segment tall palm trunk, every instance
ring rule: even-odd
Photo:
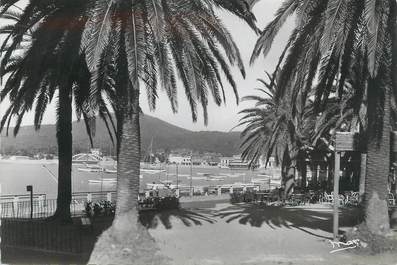
[[[390,162],[390,134],[391,130],[390,121],[390,99],[391,95],[390,90],[390,77],[387,73],[388,78],[384,82],[378,78],[374,79],[369,82],[368,93],[368,98],[373,100],[368,100],[368,134],[369,132],[367,151],[367,161],[366,170],[364,202],[365,208],[365,221],[369,230],[374,234],[384,235],[388,233],[390,228],[389,221],[387,201],[388,182],[388,178]],[[380,136],[376,132],[380,126],[376,119],[383,114]],[[384,87],[384,94],[379,88],[379,81]],[[380,101],[383,105],[383,111],[379,105]]]
[[[114,224],[115,229],[120,230],[129,229],[130,225],[136,224],[138,215],[137,206],[139,191],[140,159],[140,145],[141,141],[140,136],[140,123],[139,118],[140,114],[139,103],[139,90],[135,89],[133,93],[132,99],[128,104],[127,109],[122,120],[122,131],[120,147],[120,151],[118,156],[117,185],[117,191],[116,214]]]
[[[287,199],[289,195],[293,192],[293,189],[295,185],[295,179],[296,161],[296,157],[293,152],[289,150],[288,146],[287,146],[284,151],[282,162],[282,169],[281,167],[282,173],[282,184],[284,187],[284,192],[283,199]]]
[[[297,171],[299,172],[300,178],[299,188],[303,189],[304,191],[306,188],[307,171],[306,158],[304,154],[302,155],[300,155],[297,161]]]
[[[129,264],[134,263],[134,259],[137,254],[133,251],[140,251],[139,244],[144,245],[143,249],[152,249],[154,258],[157,247],[148,231],[138,221],[138,213],[137,206],[139,190],[140,158],[140,123],[139,118],[140,114],[138,85],[136,84],[133,91],[129,88],[128,96],[123,99],[124,102],[120,104],[122,109],[123,116],[120,122],[122,129],[120,137],[121,141],[119,146],[117,178],[117,197],[115,218],[111,227],[104,232],[99,238],[91,254],[89,264]],[[153,264],[151,262],[143,264]]]
[[[57,132],[56,134],[57,138],[59,163],[58,168],[58,186],[57,209],[54,215],[54,218],[64,221],[71,221],[71,215],[70,209],[72,186],[71,180],[72,160],[72,110],[71,103],[72,105],[71,86],[64,86],[59,88],[58,116],[57,125]]]
[[[370,231],[374,234],[385,235],[390,231],[390,226],[387,201],[388,197],[388,178],[390,171],[390,156],[391,148],[390,144],[391,132],[391,105],[392,89],[395,84],[395,80],[396,58],[393,49],[396,45],[395,41],[396,15],[396,5],[395,1],[391,1],[391,15],[389,18],[387,36],[383,49],[384,55],[381,61],[377,77],[368,81],[368,131],[367,162],[365,184],[364,202],[365,210],[365,222]],[[380,125],[378,121],[381,115],[382,117]]]

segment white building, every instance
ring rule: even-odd
[[[95,164],[101,161],[103,159],[99,156],[91,153],[79,153],[81,154],[77,154],[72,157],[72,163],[78,163],[82,164],[84,163],[91,164]]]
[[[278,167],[276,161],[275,157],[272,156],[270,157],[268,162],[266,166],[266,158],[264,156],[260,156],[262,157],[259,160],[259,167],[261,168],[265,168],[265,167],[270,169],[275,168],[279,168],[279,165]]]
[[[178,155],[170,154],[168,158],[169,163],[183,165],[190,165],[191,163],[191,156],[182,156]]]
[[[242,160],[240,155],[235,155],[232,157],[221,157],[220,159],[221,161],[219,165],[222,168],[228,168],[243,169],[248,168],[248,164],[247,162]]]
[[[249,163],[241,158],[241,155],[234,155],[232,160],[229,163],[229,168],[234,169],[248,169],[249,167]]]
[[[221,157],[220,160],[219,166],[222,168],[228,168],[229,166],[231,161],[233,161],[233,157]]]

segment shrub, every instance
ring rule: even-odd
[[[113,216],[115,212],[115,206],[112,202],[104,200],[95,203],[91,202],[86,202],[85,205],[85,213],[87,217],[107,216]]]
[[[231,198],[230,199],[231,203],[251,202],[255,200],[255,192],[253,191],[247,191],[242,193],[240,192],[235,192],[230,194]]]
[[[173,209],[178,209],[180,205],[179,203],[179,199],[174,196],[168,196],[166,197],[152,197],[141,199],[139,202],[139,209],[154,209],[158,210]],[[87,217],[110,216],[114,216],[115,212],[115,204],[109,201],[103,200],[98,202],[92,203],[94,202],[85,202],[85,214]]]
[[[174,196],[168,196],[166,197],[151,197],[142,199],[139,203],[141,209],[145,209],[145,208],[162,210],[167,209],[175,209],[179,208],[179,199]]]

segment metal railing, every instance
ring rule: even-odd
[[[30,200],[30,194],[10,194],[6,195],[1,195],[0,198],[0,202],[8,202],[13,201],[16,197],[20,200]],[[37,194],[33,194],[33,199],[38,199],[42,197],[45,199],[47,198],[47,195],[43,193],[39,193]]]
[[[17,202],[10,202],[0,203],[0,216],[2,219],[7,218],[31,218],[31,201],[19,201]],[[32,205],[33,209],[32,214],[32,218],[45,218],[51,216],[55,213],[57,206],[57,199],[48,199],[46,200],[34,200]],[[72,201],[70,208],[72,216],[79,216],[84,214],[85,203],[83,202]]]
[[[74,201],[79,202],[83,202],[90,201],[95,202],[104,200],[114,202],[116,201],[116,191],[99,191],[97,192],[76,192],[72,194],[72,202]]]
[[[0,218],[39,218],[45,218],[51,216],[55,213],[57,206],[57,199],[47,199],[45,194],[34,194],[32,204],[29,195],[6,195],[0,197]],[[105,192],[81,192],[73,193],[70,208],[72,216],[83,216],[86,202],[90,201],[92,202],[96,202],[104,200],[114,202],[116,198],[114,191],[109,191]]]

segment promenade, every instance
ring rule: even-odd
[[[249,265],[260,264],[333,264],[385,264],[396,264],[397,258],[397,253],[387,253],[375,256],[357,255],[350,251],[342,251],[335,253],[330,253],[333,249],[331,242],[332,238],[332,208],[328,205],[310,205],[299,207],[266,207],[250,204],[215,203],[211,205],[206,202],[195,202],[185,206],[182,212],[159,214],[147,224],[150,233],[154,238],[160,250],[160,254],[168,257],[172,260],[171,264],[202,264],[206,265],[215,264],[245,264]],[[355,220],[355,211],[342,211],[340,222],[342,230],[354,224]]]

